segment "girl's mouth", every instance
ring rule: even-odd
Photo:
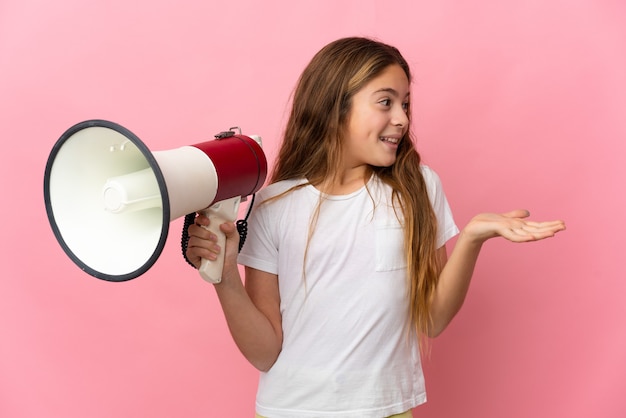
[[[399,142],[399,138],[385,137],[380,137],[379,139],[384,142],[387,142],[393,144],[398,144]]]

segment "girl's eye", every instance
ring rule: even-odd
[[[407,101],[405,104],[404,102],[402,106],[405,111],[408,111],[409,107],[409,103]]]
[[[384,106],[390,106],[391,104],[391,100],[389,99],[384,99],[379,102],[379,103],[383,105]]]

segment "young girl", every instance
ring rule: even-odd
[[[199,215],[189,229],[188,258],[198,267],[202,257],[212,260],[225,250],[222,282],[215,287],[233,338],[244,356],[261,371],[256,404],[258,416],[271,418],[412,416],[410,410],[426,400],[419,350],[419,336],[436,337],[446,328],[464,301],[482,243],[498,235],[517,243],[550,237],[565,227],[561,221],[530,222],[524,209],[502,215],[484,214],[474,217],[462,231],[448,259],[445,243],[458,232],[437,174],[421,163],[410,134],[410,70],[397,48],[364,38],[345,38],[331,43],[316,54],[301,76],[294,94],[291,113],[269,186],[259,193],[249,221],[249,235],[237,259],[238,235],[233,223],[219,226],[227,237],[225,248],[218,248],[215,236],[200,226],[209,224],[207,218]],[[240,277],[237,263],[245,265],[245,287]]]

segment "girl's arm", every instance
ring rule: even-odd
[[[280,300],[278,288],[278,279],[276,275],[246,267],[246,285],[242,283],[237,264],[237,254],[239,238],[235,225],[231,223],[225,223],[219,227],[226,235],[225,259],[221,283],[214,285],[233,339],[242,353],[251,364],[261,371],[268,371],[276,360],[282,348],[282,323],[280,311]],[[198,267],[202,257],[213,261],[222,250],[217,246],[215,235],[198,225],[209,225],[209,219],[203,216],[197,216],[195,223],[189,227],[189,240],[187,254],[188,259]]]
[[[529,215],[528,211],[522,210],[517,210],[502,215],[492,214],[482,214],[473,218],[460,233],[455,246],[440,275],[431,310],[433,325],[429,336],[435,337],[443,331],[461,308],[468,290],[473,272],[483,243],[489,239],[500,236],[512,242],[526,242],[539,240],[554,236],[558,232],[565,229],[563,221],[533,222],[525,220]],[[446,259],[445,247],[441,247],[439,255],[442,259]]]

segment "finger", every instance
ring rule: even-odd
[[[525,224],[530,226],[539,227],[551,227],[564,226],[564,222],[559,220],[555,220],[557,221],[540,221],[542,222],[534,221],[524,221]]]
[[[191,237],[188,243],[188,249],[194,256],[211,260],[215,260],[221,251],[220,246],[215,243],[215,240],[208,240],[197,237]]]
[[[238,245],[240,241],[240,236],[236,226],[234,223],[224,223],[220,225],[220,230],[224,233],[226,240],[226,246],[230,248],[232,254],[235,249],[234,253],[238,253]],[[228,253],[229,251],[228,249],[224,250]]]
[[[220,225],[220,230],[228,237],[230,237],[235,236],[233,235],[237,233],[237,230],[235,224],[231,222],[226,222]]]
[[[196,225],[207,226],[210,224],[210,219],[206,216],[202,214],[199,214],[195,219],[195,221],[194,221]]]
[[[563,228],[559,226],[541,227],[536,227],[525,225],[521,227],[511,227],[507,234],[502,234],[508,239],[514,242],[524,242],[541,240],[543,239],[552,237]]]
[[[522,209],[519,209],[504,213],[501,215],[508,218],[525,218],[530,216],[530,214],[528,210]]]
[[[213,233],[204,226],[202,226],[195,224],[189,225],[188,232],[190,237],[197,237],[201,239],[213,241],[217,241],[217,238],[214,233]]]
[[[560,221],[553,221],[549,222],[533,223],[528,223],[521,228],[530,233],[540,234],[549,233],[556,234],[556,233],[565,229],[565,224]]]

